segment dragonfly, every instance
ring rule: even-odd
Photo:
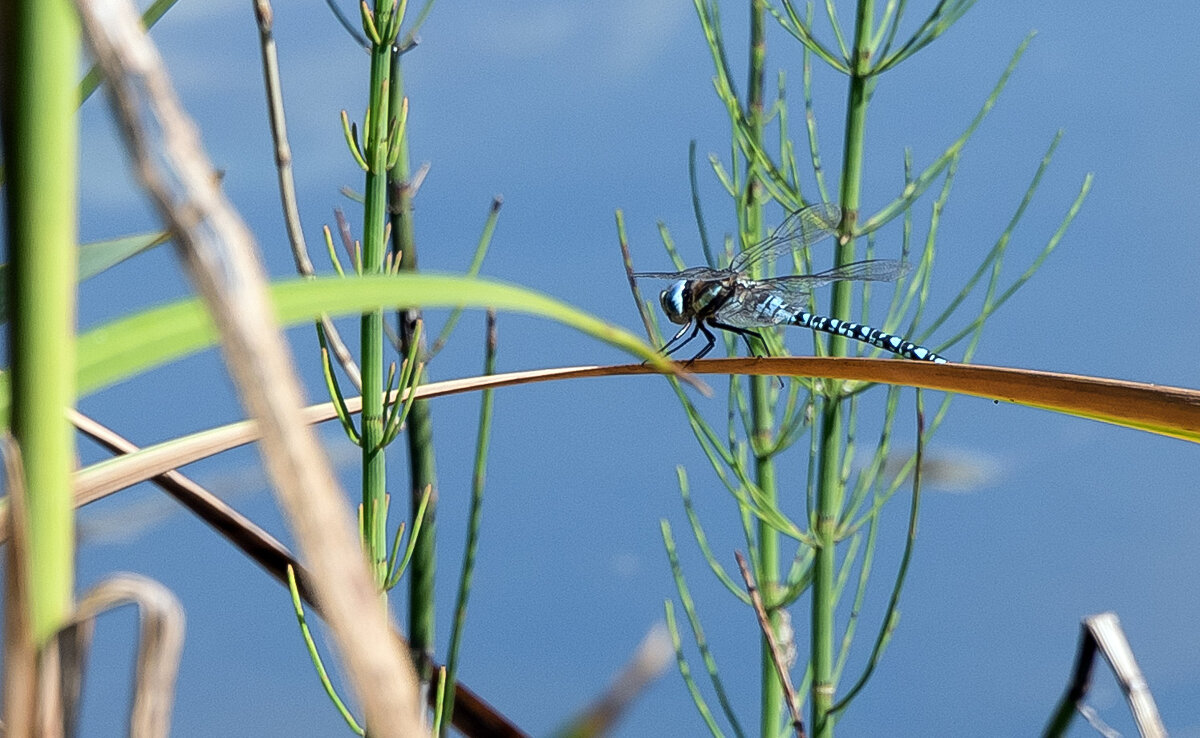
[[[834,203],[820,203],[792,212],[768,237],[734,257],[727,268],[696,267],[674,272],[635,272],[634,277],[674,280],[660,295],[660,304],[668,320],[683,327],[660,349],[668,357],[703,333],[707,343],[690,361],[701,359],[713,349],[716,339],[710,327],[749,337],[763,338],[753,329],[783,325],[795,325],[860,341],[909,359],[944,363],[948,360],[929,349],[892,334],[862,324],[810,313],[806,308],[813,289],[838,281],[894,281],[907,272],[908,264],[893,260],[868,260],[847,264],[821,273],[752,279],[751,268],[816,244],[835,233],[842,216],[842,209]]]

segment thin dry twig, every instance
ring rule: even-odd
[[[424,734],[413,666],[395,639],[361,553],[347,501],[337,486],[329,463],[301,416],[301,391],[289,354],[266,295],[264,270],[257,259],[251,234],[216,184],[212,166],[201,147],[197,131],[180,106],[159,57],[129,0],[79,0],[80,15],[98,62],[105,74],[122,130],[141,179],[174,231],[189,273],[213,314],[234,380],[251,415],[261,422],[265,462],[281,504],[308,559],[316,594],[364,708],[367,723],[375,736],[414,736]]]
[[[313,598],[309,574],[282,543],[216,495],[178,471],[171,470],[149,479],[182,505],[191,511],[263,568],[286,587],[287,583],[286,569],[290,565],[296,572],[296,581],[302,597],[311,602]],[[79,431],[117,455],[126,455],[141,450],[137,446],[103,424],[75,410],[68,412],[72,422]]]
[[[653,680],[657,679],[674,659],[674,649],[668,629],[661,623],[652,628],[641,641],[635,653],[609,688],[563,730],[559,731],[558,735],[585,736],[597,736],[608,735],[621,717],[627,712],[633,701]]]
[[[764,607],[760,593],[743,555],[740,551],[735,551],[735,556],[763,634],[767,641],[792,719],[792,724],[798,738],[805,738],[805,731],[803,721],[799,711],[796,694],[783,653],[775,637],[775,633]]]
[[[641,295],[637,279],[634,275],[634,269],[630,249],[624,232],[623,221],[623,214],[618,212],[619,247],[622,255],[623,264],[632,295],[648,339],[652,341],[658,340],[652,324],[646,311],[644,301]]]
[[[260,42],[271,132],[273,139],[278,181],[287,234],[298,273],[307,278],[315,278],[315,271],[309,254],[301,225],[292,168],[292,153],[288,139],[276,49],[273,33],[273,11],[269,0],[255,0],[255,13],[260,35]],[[325,314],[320,317],[329,347],[353,385],[361,392],[361,372],[332,320]]]

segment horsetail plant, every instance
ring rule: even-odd
[[[730,378],[726,431],[713,429],[676,380],[671,380],[694,434],[717,477],[737,503],[749,555],[750,576],[760,591],[767,628],[760,654],[759,734],[771,737],[805,729],[787,716],[795,705],[786,705],[775,644],[791,644],[791,630],[808,626],[809,653],[797,700],[808,699],[809,735],[830,737],[838,715],[866,685],[890,638],[915,537],[919,487],[915,487],[907,540],[884,618],[863,672],[840,689],[874,562],[881,512],[920,457],[910,458],[898,477],[886,478],[882,472],[898,413],[899,387],[890,387],[885,397],[883,426],[869,460],[850,485],[860,432],[857,412],[869,384],[793,378],[786,393],[771,378],[751,377],[747,388],[737,376]],[[930,292],[938,226],[966,143],[993,106],[1031,38],[1025,38],[972,122],[927,168],[913,174],[910,154],[904,154],[904,185],[893,201],[872,213],[863,213],[861,196],[869,102],[881,76],[938,38],[969,9],[974,0],[940,1],[912,35],[901,41],[898,29],[907,4],[890,2],[879,13],[873,0],[856,0],[853,28],[844,31],[832,3],[824,5],[833,42],[822,41],[814,30],[811,5],[803,16],[790,0],[776,7],[763,0],[750,0],[748,83],[742,96],[735,90],[716,0],[693,0],[715,69],[714,87],[730,122],[729,159],[710,156],[711,169],[735,207],[738,245],[745,251],[764,236],[764,207],[776,202],[788,213],[829,199],[813,106],[811,60],[814,56],[847,77],[840,180],[836,191],[839,239],[835,248],[835,270],[855,261],[857,237],[868,236],[867,256],[874,256],[873,231],[902,215],[902,256],[910,257],[914,203],[939,180],[942,184],[910,282],[899,285],[880,324],[888,333],[905,323],[904,334],[922,342],[952,317],[968,295],[983,287],[983,306],[952,338],[933,349],[939,353],[969,337],[962,361],[969,360],[987,317],[1027,280],[1058,243],[1090,188],[1090,174],[1060,225],[1023,275],[1001,289],[999,272],[1013,231],[1050,161],[1061,134],[1056,135],[1011,221],[953,302],[923,330],[919,327]],[[785,74],[778,74],[779,96],[769,104],[765,99],[767,14],[802,45],[806,143],[798,147],[790,137]],[[664,523],[663,534],[679,593],[728,726],[738,735],[746,734],[722,685],[710,644],[702,637],[697,607],[688,596],[670,528]],[[801,499],[805,513],[800,524],[785,514],[775,459],[808,432],[808,478]],[[714,555],[680,470],[680,487],[692,533],[711,570],[730,592],[749,605],[745,590]],[[830,304],[823,313],[844,322],[854,306],[865,317],[871,292],[865,287],[856,306],[851,283],[834,279]],[[706,724],[716,736],[723,733],[688,667],[677,629],[672,624],[681,672]],[[699,194],[693,141],[689,172],[698,232],[709,267],[717,269]],[[848,332],[813,341],[817,355],[845,356]],[[939,425],[949,406],[947,395],[926,425],[922,408],[918,448]],[[767,326],[756,331],[770,355],[785,351],[779,328]],[[797,149],[804,149],[818,196],[803,192]],[[807,622],[788,613],[804,592],[810,592]],[[853,590],[850,620],[835,622],[838,603]],[[635,286],[634,294],[651,338],[659,334]],[[810,262],[806,249],[794,255],[796,270],[807,273]],[[662,241],[678,269],[682,263],[665,228]],[[777,128],[777,151],[768,153],[767,126]],[[784,566],[783,538],[795,541],[790,565]],[[726,351],[736,352],[735,336],[726,336]],[[618,217],[619,236],[624,245],[623,225]],[[669,602],[668,621],[675,622]]]
[[[416,400],[408,413],[407,445],[409,468],[409,494],[410,512],[414,519],[419,508],[425,508],[422,535],[417,539],[411,562],[408,605],[409,644],[415,659],[422,685],[425,689],[432,678],[431,664],[435,646],[435,625],[436,603],[434,587],[436,568],[436,528],[438,491],[430,407],[426,401]],[[389,221],[393,238],[391,255],[398,270],[415,272],[417,268],[417,252],[413,220],[413,199],[422,174],[412,176],[407,137],[399,137],[387,174],[387,189]],[[398,352],[408,355],[425,355],[424,339],[419,330],[422,314],[416,309],[396,311],[399,339]],[[397,52],[390,59],[391,105],[395,108],[403,98],[403,75],[401,67],[401,55]],[[428,0],[414,26],[418,28],[432,5],[432,0]],[[486,238],[490,240],[490,228],[485,228]],[[411,386],[417,386],[419,376]]]

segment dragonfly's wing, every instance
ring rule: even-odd
[[[729,270],[718,270],[705,267],[696,267],[674,272],[639,272],[632,275],[637,278],[653,278],[677,280],[702,279],[724,279],[730,275]]]
[[[759,281],[742,280],[737,283],[733,296],[713,314],[713,318],[715,322],[741,328],[751,328],[777,325],[789,322],[797,310],[802,308],[802,303],[786,299],[769,288],[770,280]]]
[[[730,270],[739,273],[758,263],[772,260],[776,258],[813,245],[835,233],[842,216],[842,209],[834,203],[819,203],[791,213],[768,237],[736,256],[731,262]]]
[[[790,322],[799,311],[807,309],[808,301],[813,289],[836,281],[892,281],[903,275],[909,268],[905,262],[889,260],[869,260],[849,264],[817,274],[779,277],[761,280],[739,279],[734,294],[714,315],[715,321],[743,328],[778,325]]]
[[[844,281],[893,281],[904,275],[909,269],[909,265],[904,262],[892,260],[868,260],[849,264],[817,274],[779,277],[762,280],[756,283],[766,290],[777,294],[785,300],[794,301],[806,299],[813,289],[835,282]]]

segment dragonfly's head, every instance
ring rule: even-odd
[[[680,280],[673,283],[660,293],[660,303],[666,316],[673,324],[687,324],[691,319],[685,298],[687,285],[686,280]]]

